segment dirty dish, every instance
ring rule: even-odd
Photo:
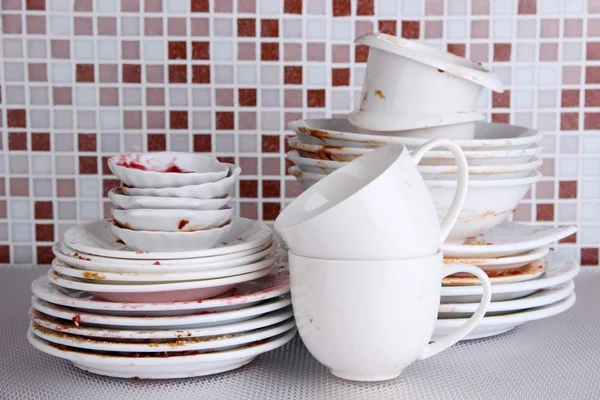
[[[200,199],[179,197],[165,197],[143,196],[131,196],[126,194],[121,187],[111,189],[108,193],[108,197],[116,207],[126,210],[143,208],[152,209],[178,209],[201,210],[216,210],[224,208],[230,205],[232,199],[229,195],[219,198]]]
[[[503,284],[521,282],[533,280],[541,276],[546,268],[542,259],[541,259],[532,262],[522,267],[503,271],[486,272],[490,280],[493,285],[499,285]],[[453,275],[445,277],[442,281],[442,286],[461,286],[480,285],[479,279],[476,279],[469,275],[460,274],[462,275]],[[451,266],[458,265],[467,265],[462,263],[460,264],[451,264]]]
[[[448,265],[456,263],[475,265],[487,272],[491,272],[502,271],[521,267],[533,261],[541,259],[548,254],[549,249],[546,245],[533,250],[511,256],[483,258],[460,258],[444,257],[444,263]]]
[[[230,221],[234,211],[230,208],[217,210],[198,210],[176,209],[136,209],[128,210],[112,209],[112,215],[119,224],[127,229],[149,231],[184,232],[192,232],[200,230],[207,230],[222,227]]]

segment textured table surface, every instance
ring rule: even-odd
[[[30,346],[26,341],[31,281],[45,272],[46,268],[0,268],[0,399],[145,399],[275,399],[299,398],[314,399],[508,399],[600,399],[600,269],[584,269],[576,279],[577,304],[563,314],[544,320],[529,323],[499,337],[461,343],[433,358],[413,364],[397,379],[381,383],[351,383],[333,377],[307,352],[298,336],[284,347],[259,357],[252,363],[238,370],[218,375],[181,380],[151,381],[135,381],[102,377],[84,373],[66,361],[41,353]]]

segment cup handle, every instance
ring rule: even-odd
[[[423,348],[418,358],[420,360],[428,358],[445,350],[465,337],[474,329],[484,316],[491,300],[491,284],[487,275],[483,270],[478,267],[470,265],[458,265],[460,266],[444,267],[441,278],[460,272],[465,272],[477,276],[481,281],[483,289],[482,299],[476,311],[463,326],[459,328],[454,332],[435,342],[427,345]]]
[[[428,151],[436,147],[443,147],[449,150],[453,155],[455,159],[457,167],[457,188],[450,207],[444,219],[440,225],[440,244],[446,240],[458,218],[463,205],[466,198],[468,186],[468,166],[466,158],[461,148],[457,144],[450,140],[446,140],[442,139],[429,141],[415,149],[411,155],[417,165]]]

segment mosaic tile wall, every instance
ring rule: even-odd
[[[357,105],[368,49],[351,43],[357,35],[376,30],[426,42],[491,66],[509,90],[502,94],[485,93],[478,106],[492,121],[536,126],[545,133],[543,179],[518,208],[515,219],[550,224],[578,224],[579,232],[561,243],[558,250],[581,259],[583,265],[597,265],[600,240],[600,0],[332,0],[2,0],[0,99],[1,152],[0,157],[0,263],[48,263],[52,257],[49,247],[73,224],[110,215],[106,191],[118,183],[106,169],[105,158],[118,152],[167,150],[210,152],[244,167],[235,205],[242,216],[270,221],[302,189],[285,171],[285,126],[288,121],[302,117],[343,116]]]

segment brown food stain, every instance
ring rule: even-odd
[[[83,272],[83,277],[87,279],[99,280],[103,280],[106,279],[105,276],[102,275],[96,272],[92,272],[86,271],[87,272]]]
[[[383,95],[382,91],[377,89],[377,90],[374,91],[374,94],[380,98],[381,100],[385,100],[386,98],[384,94]]]
[[[155,265],[161,265],[159,261],[156,261],[152,264]]]
[[[438,72],[442,73],[445,72],[444,70],[440,69],[438,69]]]

